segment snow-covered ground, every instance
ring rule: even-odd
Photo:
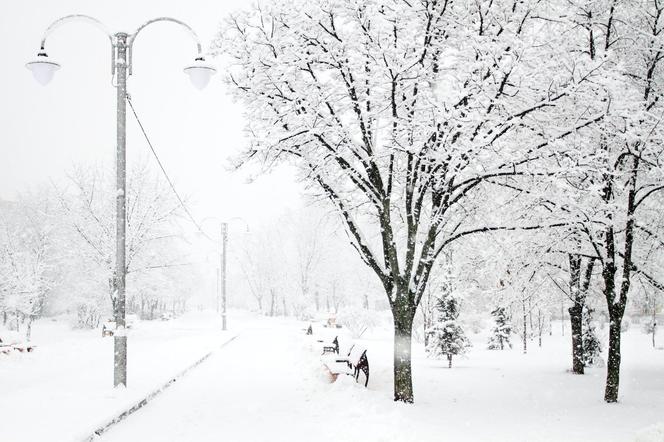
[[[395,404],[391,399],[391,342],[387,329],[362,341],[369,349],[371,377],[368,391],[347,377],[329,385],[322,371],[316,339],[302,335],[303,323],[265,318],[260,326],[248,329],[221,351],[152,403],[109,431],[101,440],[110,441],[255,441],[634,441],[639,433],[648,441],[662,440],[659,428],[642,429],[664,420],[664,352],[650,349],[648,338],[638,332],[627,332],[624,337],[624,361],[620,404],[608,405],[603,402],[604,369],[591,369],[585,377],[568,373],[569,358],[568,337],[547,336],[542,349],[534,348],[525,356],[519,350],[498,352],[483,350],[484,338],[478,335],[475,348],[466,359],[455,361],[455,368],[448,369],[445,362],[426,359],[419,345],[415,351],[414,370],[416,405]]]
[[[635,330],[624,333],[620,404],[603,403],[604,368],[590,369],[585,376],[569,374],[569,336],[545,336],[543,349],[532,343],[527,355],[516,349],[502,352],[484,350],[485,337],[478,335],[467,358],[455,360],[453,369],[446,368],[446,361],[427,360],[420,345],[414,348],[414,384],[416,399],[415,405],[395,404],[391,399],[391,331],[382,328],[365,337],[372,372],[368,390],[358,385],[347,376],[330,385],[322,369],[316,337],[304,336],[305,323],[284,319],[259,318],[238,314],[230,319],[237,337],[143,408],[101,436],[102,441],[359,441],[664,441],[664,351],[652,349],[648,337]],[[131,334],[129,389],[121,393],[111,389],[110,339],[101,340],[97,333],[70,331],[60,324],[42,324],[35,328],[35,339],[40,346],[35,354],[0,359],[0,417],[0,441],[76,440],[121,409],[230,337],[217,332],[218,322],[209,317],[191,316],[168,323],[143,323]],[[350,340],[342,338],[342,353]]]
[[[128,351],[128,389],[119,390],[113,389],[113,337],[102,338],[100,330],[72,330],[67,321],[42,320],[33,325],[33,342],[38,348],[29,354],[0,355],[0,442],[38,441],[62,441],[79,440],[110,419],[144,397],[179,372],[232,337],[232,332],[220,332],[221,322],[215,314],[193,313],[171,321],[141,321],[129,332]]]

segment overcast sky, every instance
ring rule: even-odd
[[[109,41],[102,32],[87,23],[70,23],[56,30],[47,40],[47,53],[63,66],[46,88],[36,82],[24,65],[36,55],[43,32],[55,19],[68,14],[87,14],[99,19],[113,32],[122,31],[131,32],[146,20],[160,16],[172,16],[189,24],[199,35],[206,51],[224,17],[234,10],[249,6],[249,1],[227,0],[152,0],[148,1],[32,0],[0,1],[0,52],[3,58],[0,74],[0,199],[14,199],[19,192],[52,179],[59,180],[74,164],[113,163],[115,148],[115,88],[111,85]],[[166,168],[180,192],[190,197],[192,210],[198,219],[213,216],[224,218],[240,216],[252,223],[262,223],[282,212],[284,208],[298,206],[300,198],[300,186],[296,184],[290,170],[283,170],[246,185],[246,174],[234,174],[225,170],[225,162],[244,144],[242,108],[230,101],[219,73],[204,92],[196,90],[181,69],[195,58],[195,46],[187,33],[172,23],[157,23],[143,30],[134,45],[134,74],[129,80],[128,88],[138,112]],[[130,162],[148,158],[148,148],[133,118],[128,114],[128,157]]]

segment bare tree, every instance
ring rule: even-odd
[[[94,263],[96,275],[92,277],[105,282],[111,304],[115,309],[114,259],[115,239],[112,177],[101,168],[84,169],[78,166],[69,175],[68,186],[52,185],[56,188],[57,198],[67,224],[71,230],[68,235],[71,240],[81,244],[80,249],[68,249],[69,258],[73,266],[87,267],[89,263]],[[127,185],[127,249],[126,260],[128,277],[136,281],[154,271],[184,265],[186,260],[176,245],[180,235],[174,223],[181,208],[169,188],[143,165],[130,170]],[[78,277],[91,277],[78,271]]]

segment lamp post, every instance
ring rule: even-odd
[[[221,302],[222,332],[227,330],[227,298],[226,293],[227,269],[227,253],[228,231],[228,226],[229,222],[237,220],[242,221],[245,225],[247,233],[250,230],[247,222],[241,217],[234,217],[224,221],[220,221],[220,241],[219,248],[220,270],[218,275],[219,291]],[[203,219],[203,222],[209,219],[214,219],[211,217]],[[219,299],[217,302],[217,309],[219,309]]]
[[[147,21],[130,34],[123,32],[111,34],[99,20],[85,15],[70,15],[61,18],[52,23],[44,33],[36,59],[27,63],[25,67],[32,71],[34,78],[42,85],[48,84],[60,66],[57,62],[51,60],[46,53],[46,40],[55,29],[71,21],[84,21],[94,25],[108,36],[111,46],[111,72],[117,92],[116,121],[117,128],[116,173],[116,261],[114,277],[114,314],[116,325],[114,336],[114,386],[127,386],[127,340],[125,328],[125,303],[126,261],[125,257],[126,245],[126,117],[127,77],[132,74],[133,43],[140,32],[149,25],[156,22],[172,22],[187,29],[197,46],[197,54],[192,64],[185,67],[184,72],[188,74],[195,87],[202,90],[216,71],[212,66],[206,64],[202,52],[202,47],[196,33],[184,22],[168,17],[160,17]]]

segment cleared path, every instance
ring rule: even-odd
[[[315,393],[316,387],[330,388],[320,380],[317,360],[303,343],[301,331],[292,329],[292,322],[290,327],[281,327],[266,329],[249,329],[186,376],[145,407],[111,429],[101,437],[101,441],[259,441],[266,440],[279,441],[308,440],[326,427],[326,407],[312,407],[311,395]]]

